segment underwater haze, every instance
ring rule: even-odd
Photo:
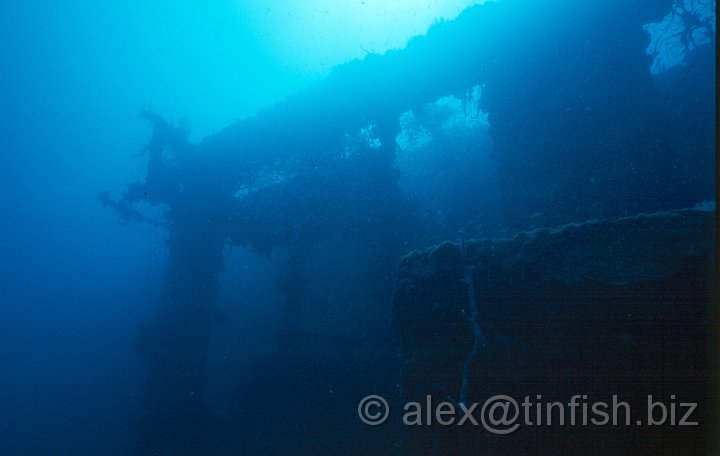
[[[31,1],[0,4],[0,199],[0,455],[422,455],[595,453],[634,454],[664,449],[666,454],[711,454],[713,339],[716,171],[715,0],[594,1],[546,0],[310,1],[41,2]],[[652,393],[653,385],[700,403],[701,424],[690,431],[588,433],[512,434],[500,440],[479,431],[408,428],[400,414],[404,402],[431,395],[455,405],[496,393],[560,396],[568,385],[609,394],[581,366],[595,366],[604,378],[628,378],[626,367],[651,359],[635,381],[632,398]],[[359,415],[358,401],[371,394],[384,397],[393,411],[382,426],[369,426]],[[551,339],[578,349],[551,359]],[[548,381],[543,364],[568,377]],[[525,246],[512,251],[510,238]]]
[[[47,3],[35,1],[0,5],[1,119],[4,140],[1,151],[3,201],[6,211],[2,225],[2,288],[3,354],[2,399],[3,432],[0,445],[3,454],[130,454],[134,429],[130,416],[141,367],[130,351],[138,321],[152,313],[158,296],[165,258],[164,234],[148,227],[119,225],[115,216],[100,206],[95,194],[108,188],[120,193],[124,184],[144,173],[144,163],[132,159],[149,137],[150,128],[137,116],[142,107],[150,108],[190,125],[197,140],[288,95],[327,73],[333,65],[364,55],[363,46],[380,52],[402,45],[443,15],[456,15],[466,3],[429,1],[419,12],[407,1],[385,6],[380,2],[346,3],[365,17],[349,23],[344,5],[333,2],[127,2],[115,5],[92,2]]]

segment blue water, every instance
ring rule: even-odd
[[[393,21],[373,13],[355,24],[358,34],[336,30],[343,10],[330,17],[309,7],[294,10],[268,4],[157,2],[44,4],[39,1],[0,5],[0,202],[0,455],[258,454],[392,454],[403,430],[390,427],[367,433],[354,416],[358,397],[371,392],[393,393],[401,366],[396,365],[397,336],[388,325],[398,258],[415,248],[475,237],[499,237],[538,227],[682,208],[715,199],[715,15],[710,1],[503,1],[472,6],[453,20],[438,22],[423,36],[407,41],[435,19],[417,20],[419,6],[398,6],[413,24],[400,39],[391,32]],[[206,323],[212,334],[187,336],[207,350],[188,349],[199,358],[203,415],[198,417],[198,446],[170,448],[144,420],[164,420],[151,405],[164,385],[147,386],[161,368],[167,340],[188,329],[174,303],[210,300]],[[153,170],[151,149],[138,155],[156,132],[163,165]],[[468,2],[428,2],[442,14],[457,14]],[[157,125],[168,125],[186,141],[174,149]],[[168,123],[149,122],[138,115],[145,108]],[[178,326],[160,329],[148,322],[171,321]],[[187,424],[167,423],[168,436]],[[301,38],[313,28],[317,33],[304,45]]]

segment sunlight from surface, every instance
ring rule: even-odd
[[[283,61],[292,71],[304,76],[316,76],[326,73],[334,66],[362,56],[368,53],[383,53],[388,50],[404,47],[410,38],[424,34],[435,21],[455,19],[467,6],[483,3],[483,0],[339,0],[318,0],[286,1],[276,2],[238,2],[238,14],[245,17],[252,17],[256,30],[270,55]]]

